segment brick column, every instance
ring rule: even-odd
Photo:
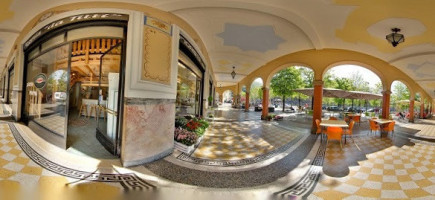
[[[249,104],[250,106],[249,95],[250,95],[249,92],[246,92],[245,101],[245,111],[249,111]]]
[[[313,106],[313,114],[312,127],[312,131],[310,132],[314,133],[317,128],[317,126],[315,120],[317,119],[321,120],[322,112],[322,107],[323,89],[323,81],[319,80],[315,80],[313,83],[314,87]]]
[[[409,111],[410,116],[409,117],[409,122],[414,122],[414,105],[415,101],[414,100],[410,100]]]
[[[263,89],[263,93],[262,106],[262,114],[261,118],[264,119],[265,119],[268,114],[269,100],[269,88],[265,87],[261,88]]]
[[[389,118],[390,99],[391,91],[389,90],[387,90],[382,92],[383,96],[382,109],[382,118],[387,119]]]

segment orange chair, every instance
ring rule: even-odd
[[[337,118],[335,117],[330,117],[329,120],[337,120]]]
[[[328,145],[329,140],[339,140],[340,144],[341,149],[342,148],[342,144],[341,142],[343,130],[341,127],[328,127],[326,131],[327,137],[327,143]]]
[[[370,132],[373,133],[373,130],[376,135],[376,131],[380,130],[379,125],[377,125],[374,121],[369,119],[370,129],[370,131],[369,134]]]
[[[349,128],[344,130],[343,134],[344,134],[346,138],[346,135],[349,135],[352,139],[353,141],[352,133],[353,127],[355,123],[356,122],[352,120],[349,124]]]
[[[395,121],[392,122],[387,125],[389,126],[385,126],[383,129],[383,131],[388,132],[386,133],[392,132],[392,136],[394,132]]]
[[[353,116],[352,119],[353,121],[358,122],[358,123],[360,127],[361,116]]]
[[[320,120],[318,119],[315,120],[317,127],[316,134],[320,134],[325,133],[324,130],[323,131],[320,125]]]

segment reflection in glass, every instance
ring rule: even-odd
[[[176,108],[176,115],[199,115],[200,107],[199,101],[200,97],[200,89],[201,81],[199,77],[191,70],[184,66],[183,64],[179,63],[178,66],[177,87]]]
[[[69,74],[67,70],[68,64],[68,57],[69,45],[65,45],[49,51],[39,56],[28,63],[27,70],[27,78],[25,104],[25,109],[24,114],[31,120],[32,120],[41,126],[61,136],[65,136],[65,128],[66,118],[65,120],[68,79]]]
[[[101,57],[99,91],[98,103],[99,107],[99,111],[102,115],[98,119],[98,131],[103,135],[113,144],[114,152],[119,148],[118,140],[117,129],[118,107],[118,98],[120,74],[122,45],[120,44],[107,52]]]

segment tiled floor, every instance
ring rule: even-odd
[[[214,122],[205,134],[204,138],[192,155],[193,157],[205,159],[224,160],[238,160],[255,157],[267,153],[288,143],[297,137],[301,133],[294,132],[280,128],[270,123],[242,122],[234,122],[230,123],[222,122]]]
[[[435,199],[435,146],[417,143],[415,146],[404,146],[400,148],[393,146],[383,150],[367,155],[367,160],[360,161],[358,166],[351,167],[348,175],[341,178],[336,178],[325,175],[322,177],[309,199],[364,199],[368,198],[375,199],[409,199],[416,198]],[[332,155],[326,155],[327,158]]]
[[[407,127],[397,126],[394,135],[367,135],[367,122],[354,126],[354,140],[348,139],[342,150],[337,142],[327,143],[309,132],[311,120],[304,118],[294,118],[276,123],[258,121],[255,116],[260,113],[231,110],[232,122],[217,121],[210,128],[209,140],[203,140],[195,157],[215,155],[212,159],[241,159],[237,155],[255,156],[289,144],[293,145],[300,135],[304,136],[288,154],[274,156],[272,162],[254,169],[243,169],[244,166],[237,166],[241,171],[214,172],[188,168],[168,162],[166,158],[147,165],[130,168],[121,168],[119,160],[103,160],[77,156],[45,143],[27,128],[18,124],[10,125],[0,122],[0,199],[14,200],[18,197],[34,193],[25,191],[39,191],[34,195],[23,199],[33,199],[38,196],[42,199],[116,199],[129,193],[124,193],[134,184],[138,184],[142,188],[156,188],[160,197],[151,199],[247,199],[297,199],[305,197],[309,199],[435,199],[435,143],[416,141],[410,142],[407,136],[434,134],[430,127],[420,131],[411,128],[419,126],[431,126],[430,122],[422,121]],[[230,149],[227,154],[225,158],[224,149]],[[206,146],[213,146],[212,152]]]
[[[44,168],[37,164],[24,153],[14,138],[7,123],[0,123],[0,199],[8,200],[23,199],[45,199],[49,200],[53,199],[90,199],[95,198],[100,199],[114,199],[122,194],[122,188],[117,184],[109,183],[91,182],[84,180],[70,178],[58,175]],[[103,192],[88,192],[98,190]]]
[[[428,138],[435,138],[435,120],[433,119],[419,119],[418,118],[417,123],[404,123],[400,124],[400,126],[413,129],[422,130],[416,134],[418,136]]]

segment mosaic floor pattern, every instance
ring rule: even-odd
[[[404,146],[400,148],[393,146],[367,155],[367,160],[360,161],[358,166],[351,167],[348,175],[341,178],[335,178],[327,175],[323,175],[314,190],[308,199],[413,199],[417,198],[428,199],[435,199],[435,146],[417,143],[413,146]],[[328,149],[326,155],[326,160],[333,160],[331,157],[336,154],[335,150]],[[382,141],[378,142],[381,146]]]
[[[37,164],[25,154],[17,143],[13,136],[9,125],[5,123],[0,123],[0,199],[10,200],[21,199],[42,199],[46,200],[63,199],[116,199],[122,194],[123,188],[118,183],[110,183],[92,182],[85,180],[75,179],[62,176],[56,174],[43,168]]]

